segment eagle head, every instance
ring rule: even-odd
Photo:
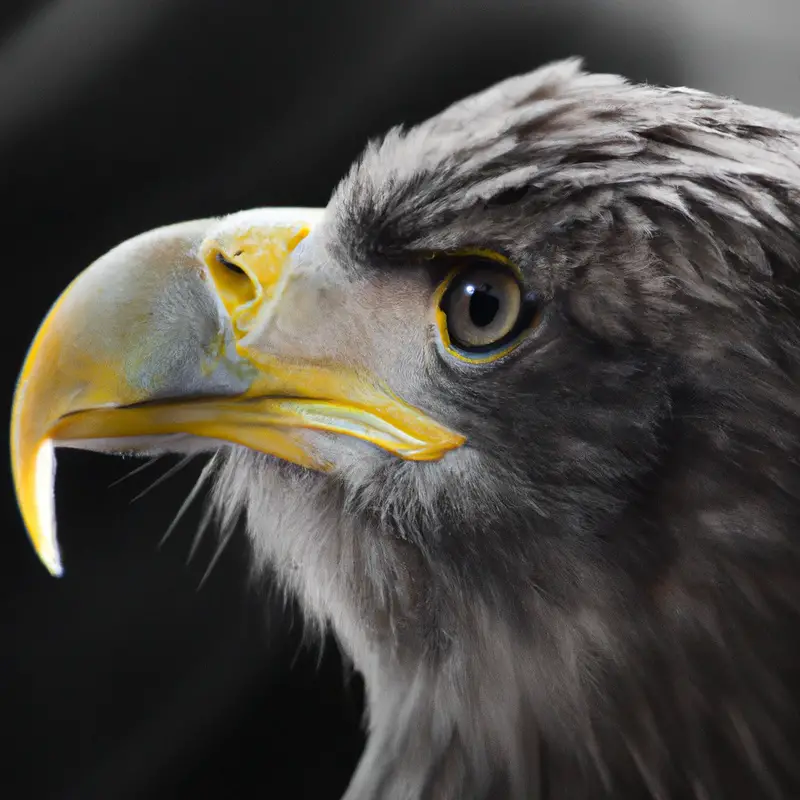
[[[33,544],[52,573],[61,574],[53,502],[54,446],[143,453],[209,451],[213,501],[225,516],[244,511],[255,563],[298,597],[310,622],[332,630],[366,681],[370,737],[346,800],[681,798],[787,798],[797,796],[800,482],[800,123],[783,115],[695,91],[635,85],[568,60],[503,82],[410,129],[395,129],[366,148],[322,209],[258,209],[156,229],[117,246],[75,279],[44,320],[22,369],[12,413],[12,462],[19,503]]]

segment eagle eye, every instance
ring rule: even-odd
[[[454,355],[470,361],[492,361],[507,353],[518,341],[525,330],[528,316],[522,287],[514,272],[506,265],[483,259],[456,267],[441,287],[438,308],[439,328],[445,347]]]

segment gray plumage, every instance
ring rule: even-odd
[[[783,115],[692,90],[630,85],[618,77],[585,73],[571,60],[504,82],[407,131],[398,129],[370,145],[333,194],[322,228],[299,258],[319,285],[312,334],[303,333],[303,353],[368,363],[399,395],[468,437],[468,445],[430,463],[403,461],[362,442],[309,431],[307,435],[335,466],[329,474],[314,473],[244,449],[229,449],[217,479],[215,499],[228,516],[244,508],[258,569],[269,568],[299,598],[311,623],[331,627],[367,683],[370,738],[346,800],[653,799],[727,800],[800,797],[798,766],[800,444],[800,300],[800,123]],[[509,256],[541,303],[541,323],[516,352],[488,366],[446,362],[432,345],[432,325],[422,323],[431,286],[426,252],[486,247]],[[290,343],[300,324],[283,318],[271,333]]]

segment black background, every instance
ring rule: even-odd
[[[687,44],[693,23],[662,3],[657,14],[633,13],[629,2],[432,2],[428,0],[295,3],[266,0],[0,0],[0,260],[3,318],[2,396],[7,420],[15,378],[36,326],[66,283],[89,262],[123,239],[160,224],[266,205],[324,205],[335,183],[368,139],[394,124],[418,122],[461,96],[560,56],[583,55],[590,67],[657,83],[702,85],[697,35]],[[236,535],[203,585],[198,587],[217,546],[214,536],[206,537],[189,565],[186,560],[201,511],[198,503],[160,550],[157,544],[201,468],[193,463],[134,503],[129,502],[166,468],[159,464],[112,487],[134,464],[96,455],[62,451],[59,457],[58,508],[66,577],[56,581],[38,564],[19,521],[5,459],[2,480],[3,537],[0,564],[0,797],[14,798],[340,797],[362,747],[360,682],[345,679],[334,647],[302,648],[298,612],[271,601],[267,585],[249,581],[244,538]]]

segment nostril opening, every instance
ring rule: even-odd
[[[251,318],[256,311],[262,292],[259,282],[250,272],[250,265],[246,262],[241,266],[234,261],[237,255],[229,256],[222,248],[212,247],[206,249],[203,257],[217,294],[234,325],[235,330],[246,330]]]
[[[237,275],[246,276],[245,272],[242,268],[225,258],[221,252],[216,252],[216,260],[227,269]]]

